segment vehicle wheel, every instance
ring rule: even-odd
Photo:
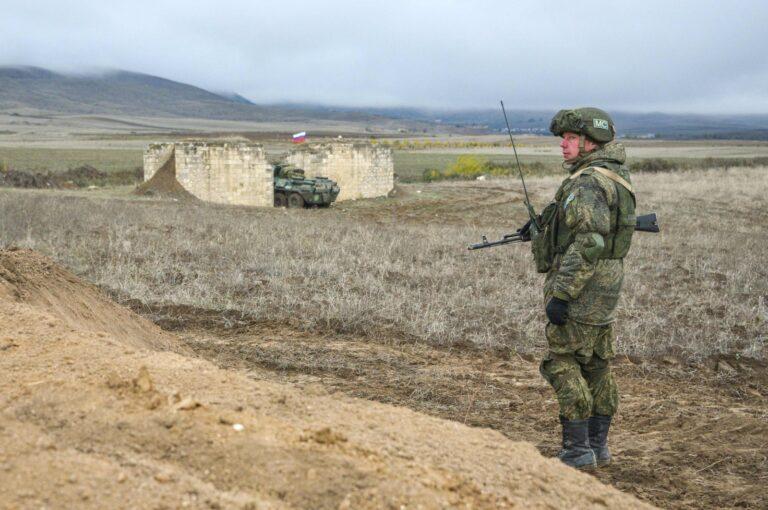
[[[274,195],[274,206],[277,207],[286,207],[287,203],[287,200],[285,194],[281,192],[276,192]]]
[[[291,193],[288,198],[288,208],[303,208],[305,204],[303,197],[297,193]]]

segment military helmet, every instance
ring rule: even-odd
[[[615,135],[615,126],[613,121],[606,111],[592,107],[585,107],[575,109],[561,110],[554,116],[550,124],[550,131],[556,136],[561,136],[566,132],[571,132],[585,135],[594,141],[601,144],[609,142],[613,140]]]

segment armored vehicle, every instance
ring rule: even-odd
[[[299,208],[311,206],[327,207],[337,198],[340,189],[336,182],[324,177],[307,178],[302,169],[294,168],[286,164],[274,164],[274,206],[279,207]]]

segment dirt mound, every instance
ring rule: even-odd
[[[137,195],[146,196],[155,196],[163,198],[170,198],[178,200],[191,201],[197,201],[198,199],[183,187],[176,178],[175,161],[175,150],[172,150],[168,158],[150,179],[139,185],[133,193]]]
[[[104,172],[99,170],[92,166],[86,164],[73,169],[71,168],[57,175],[59,181],[65,183],[71,183],[78,187],[85,187],[91,183],[101,181],[107,178],[107,174]]]
[[[174,337],[164,332],[154,324],[112,301],[93,285],[84,282],[49,259],[32,250],[0,250],[0,298],[26,304],[45,311],[63,322],[72,330],[86,330],[110,337],[127,345],[159,349],[178,348],[179,344]]]
[[[541,455],[528,443],[511,442],[495,431],[469,427],[395,407],[327,394],[320,386],[297,387],[253,378],[246,372],[218,368],[205,360],[140,347],[147,342],[136,340],[131,348],[113,332],[94,331],[101,315],[143,334],[148,325],[104,298],[97,290],[30,251],[0,252],[0,323],[4,324],[0,339],[0,506],[30,508],[351,508],[651,508],[636,500]]]
[[[396,183],[387,195],[390,199],[395,197],[399,198],[411,196],[413,191],[408,188]]]
[[[55,188],[81,188],[96,184],[103,184],[108,178],[108,174],[89,165],[81,165],[83,166],[69,169],[63,172],[57,172],[35,173],[11,169],[4,172],[0,172],[0,186],[22,188],[34,188],[38,189]]]
[[[7,187],[44,189],[47,188],[56,188],[60,186],[51,178],[51,174],[45,173],[33,173],[11,169],[0,173],[0,186]]]

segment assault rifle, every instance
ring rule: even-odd
[[[530,236],[521,234],[520,232],[515,232],[517,233],[504,235],[500,240],[494,241],[488,241],[485,235],[482,236],[482,242],[469,245],[467,249],[473,250],[491,247],[505,244],[526,242],[530,241]],[[635,231],[657,233],[660,231],[657,218],[656,212],[636,217]]]
[[[518,156],[515,143],[512,135],[503,101],[500,101],[501,107],[510,141],[514,152],[516,163],[522,183],[525,198],[524,201],[530,220],[529,224],[529,229],[535,232],[541,232],[544,226],[539,223],[540,221],[530,201]],[[511,243],[526,242],[531,240],[531,232],[526,232],[522,233],[519,231],[513,234],[507,234],[497,241],[488,241],[486,236],[482,236],[482,242],[467,246],[469,250],[473,250]],[[635,231],[651,232],[658,233],[659,229],[657,218],[655,213],[650,213],[636,218]]]

